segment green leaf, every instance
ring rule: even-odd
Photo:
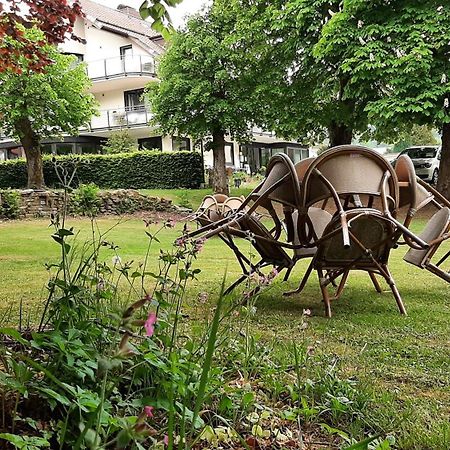
[[[30,342],[26,340],[21,336],[20,332],[15,329],[11,328],[0,328],[0,335],[2,334],[8,336],[12,338],[16,341],[20,343],[25,346],[30,346]]]
[[[347,450],[368,450],[369,448],[369,444],[374,441],[380,437],[379,435],[367,438],[360,442],[347,447],[343,447]]]
[[[65,406],[70,406],[71,404],[70,400],[65,396],[60,394],[52,389],[50,388],[37,387],[36,389],[41,392],[45,394],[46,394],[47,398],[52,398],[61,404]]]

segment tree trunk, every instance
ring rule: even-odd
[[[213,151],[213,189],[214,193],[218,193],[222,194],[229,195],[228,178],[227,178],[225,158],[225,139],[224,132],[220,130],[213,133],[212,147]]]
[[[450,200],[450,123],[444,123],[442,133],[442,141],[441,158],[440,162],[438,182],[437,187],[438,191],[445,197]]]
[[[33,131],[32,126],[28,118],[20,121],[16,127],[22,137],[20,140],[25,152],[27,165],[28,182],[27,187],[31,189],[42,189],[45,187],[43,171],[43,163],[39,139],[35,132]]]
[[[330,147],[334,147],[340,145],[344,145],[351,144],[352,140],[353,133],[353,129],[344,124],[333,121],[328,128],[329,134]]]

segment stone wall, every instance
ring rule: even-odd
[[[98,208],[99,214],[121,215],[126,214],[130,214],[141,211],[178,212],[179,208],[172,204],[172,201],[167,199],[142,195],[137,190],[129,190],[122,189],[111,191],[101,191],[98,197],[99,203]],[[64,193],[59,191],[43,191],[26,190],[19,191],[21,195],[20,218],[50,217],[52,214],[56,214],[62,207],[64,200]],[[68,209],[69,213],[76,214],[72,203],[69,196]]]
[[[21,196],[20,217],[24,218],[43,217],[50,217],[51,214],[56,214],[62,206],[64,198],[63,192],[48,191],[22,190],[24,191],[19,191]]]

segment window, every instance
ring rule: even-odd
[[[125,107],[127,111],[140,109],[144,109],[145,108],[145,104],[143,99],[144,89],[136,89],[138,90],[126,91],[124,93],[124,99]]]
[[[127,56],[131,56],[133,52],[132,45],[126,45],[128,46],[124,46],[120,47],[120,56],[122,60],[126,59]]]
[[[272,154],[271,153],[271,149],[269,148],[264,148],[264,147],[260,149],[260,166],[262,166],[267,167],[268,163],[271,158]]]
[[[41,145],[41,150],[43,154],[52,154],[53,152],[53,145],[51,144],[45,144]]]
[[[224,149],[225,151],[225,160],[226,164],[230,165],[234,165],[234,149],[233,144],[229,143],[225,143]]]
[[[155,149],[162,150],[162,138],[161,136],[157,136],[155,137],[151,137],[139,140],[139,148],[145,150],[153,150]]]
[[[72,143],[57,143],[56,146],[56,152],[54,152],[58,155],[66,155],[74,153],[74,144]]]
[[[21,148],[13,148],[11,149],[7,149],[6,154],[6,159],[17,159],[23,156]]]
[[[174,137],[172,139],[172,150],[175,151],[190,151],[190,141],[188,138]]]
[[[294,164],[296,164],[302,160],[308,158],[309,156],[309,150],[304,148],[292,147],[287,147],[287,153],[289,157],[290,157]]]

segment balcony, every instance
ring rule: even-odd
[[[143,127],[147,126],[150,119],[151,119],[152,115],[144,105],[140,107],[130,108],[119,108],[108,110],[100,110],[100,115],[92,118],[90,126],[90,131],[94,132],[118,129],[125,127],[130,128]]]
[[[87,72],[89,77],[93,83],[91,90],[92,93],[117,89],[129,89],[142,87],[152,79],[156,79],[154,59],[148,55],[129,55],[121,57],[116,57],[87,62]]]

